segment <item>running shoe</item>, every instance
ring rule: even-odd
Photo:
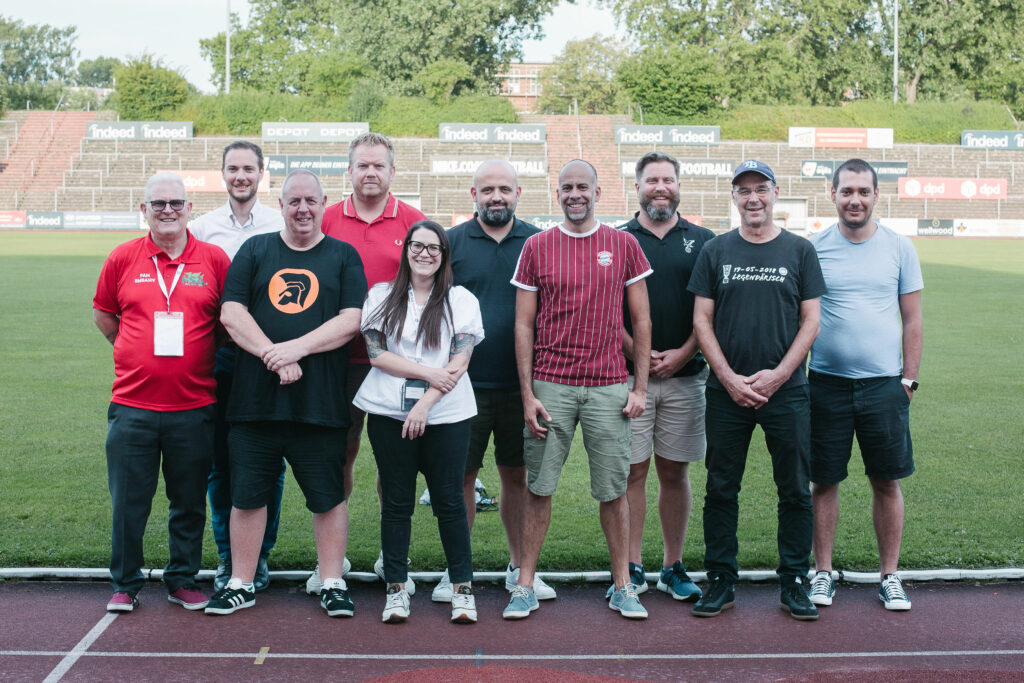
[[[907,611],[911,609],[911,602],[905,591],[900,578],[895,573],[884,575],[878,591],[879,598],[883,603],[886,610],[895,611]]]

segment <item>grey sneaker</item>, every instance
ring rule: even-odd
[[[537,610],[539,606],[536,596],[533,590],[524,586],[517,585],[511,592],[510,602],[504,610],[502,615],[504,619],[522,619],[528,617],[531,612]]]
[[[880,585],[878,594],[880,599],[883,603],[886,610],[895,611],[907,611],[911,609],[911,602],[904,589],[901,580],[895,573],[884,576]]]
[[[317,565],[308,579],[305,587],[307,594],[319,596],[322,589],[322,583],[319,566]],[[346,556],[343,560],[342,579],[351,571],[351,563]]]
[[[432,591],[431,600],[435,602],[450,603],[453,601],[453,587],[449,575],[447,567],[439,581]]]
[[[408,619],[410,612],[410,598],[406,590],[393,587],[389,587],[386,599],[386,605],[382,615],[382,621],[386,623],[401,623]]]
[[[624,617],[632,619],[646,619],[648,616],[648,612],[641,604],[637,595],[637,588],[635,584],[629,583],[621,589],[615,590],[609,601],[609,608],[618,612]]]
[[[477,614],[474,595],[471,587],[467,585],[461,585],[457,591],[453,593],[451,600],[452,611],[451,620],[454,623],[477,623]]]
[[[812,603],[817,606],[831,606],[835,593],[835,585],[830,571],[817,571],[812,581],[809,592],[809,598]]]
[[[381,580],[386,582],[384,575],[383,556],[383,552],[381,551],[378,558],[374,564],[374,572]],[[411,577],[407,575],[407,579],[404,585],[406,591],[409,597],[413,596],[416,590],[414,581]],[[410,561],[407,557],[407,566]]]
[[[533,589],[537,600],[544,600],[555,599],[557,596],[555,589],[545,582],[539,574],[534,573]],[[506,570],[505,583],[506,590],[511,592],[518,584],[520,573],[520,568],[513,569],[509,563]]]
[[[638,595],[648,591],[648,585],[646,579],[646,573],[642,564],[636,564],[629,561],[628,570],[628,579],[635,587]],[[605,599],[610,600],[615,590],[614,583],[606,590]]]

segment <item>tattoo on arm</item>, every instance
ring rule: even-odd
[[[376,330],[367,330],[364,335],[369,358],[378,358],[383,352],[387,350],[387,344],[386,339],[380,331]]]
[[[475,340],[474,335],[462,333],[455,335],[452,341],[450,353],[452,356],[464,353],[473,348]]]

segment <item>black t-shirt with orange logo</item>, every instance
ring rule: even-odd
[[[278,232],[254,236],[245,241],[231,264],[224,287],[223,300],[244,304],[265,335],[275,343],[295,339],[319,327],[346,308],[361,309],[367,290],[362,262],[353,246],[327,236],[307,252],[288,248]],[[334,427],[349,427],[349,412],[344,392],[348,354],[346,346],[330,351],[311,355],[298,361],[303,373],[299,381],[282,386],[278,375],[268,370],[260,358],[241,350],[237,359],[227,417],[228,421],[247,422],[272,420],[291,421]]]

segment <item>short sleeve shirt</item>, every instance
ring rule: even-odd
[[[462,287],[453,287],[447,296],[451,307],[452,326],[443,323],[438,348],[427,348],[417,339],[418,317],[411,304],[408,308],[400,339],[393,334],[386,340],[387,350],[401,357],[428,367],[437,368],[446,366],[449,361],[452,340],[455,334],[471,334],[477,344],[485,338],[479,303],[472,293]],[[353,402],[359,408],[369,413],[385,416],[404,421],[408,414],[402,406],[402,391],[405,378],[392,375],[374,366],[362,384]],[[427,424],[442,424],[458,422],[475,416],[477,412],[471,379],[468,373],[460,378],[456,386],[431,407],[427,419]],[[377,311],[391,290],[391,283],[382,283],[371,288],[362,311],[362,328],[364,332],[373,329]]]
[[[784,230],[768,243],[753,243],[746,240],[735,229],[708,242],[700,254],[688,287],[693,294],[714,300],[714,333],[731,369],[740,375],[749,376],[761,370],[777,367],[791,346],[799,330],[800,302],[820,297],[826,289],[816,254],[809,241]],[[806,384],[807,380],[802,361],[781,389]],[[711,375],[708,385],[718,389],[724,388],[718,377]]]
[[[159,411],[189,410],[215,403],[214,357],[216,348],[215,331],[219,322],[220,298],[229,264],[228,257],[220,248],[195,239],[190,232],[185,249],[178,258],[172,259],[147,236],[134,239],[115,248],[104,262],[93,301],[93,308],[121,317],[113,352],[115,372],[111,402],[137,408]],[[154,356],[154,321],[156,312],[168,312],[168,301],[160,289],[157,277],[162,277],[170,295],[170,311],[182,313],[184,332],[183,356]],[[178,266],[184,264],[176,286],[172,286]],[[154,255],[160,269],[154,268]]]
[[[621,228],[636,238],[654,270],[647,281],[652,329],[652,349],[662,351],[681,347],[692,334],[694,297],[687,289],[691,274],[703,245],[716,236],[711,230],[693,224],[682,218],[661,239],[642,226],[636,216]],[[676,372],[675,377],[696,375],[706,364],[699,353]],[[627,304],[624,298],[624,322],[627,332],[632,335],[632,327]],[[632,363],[627,360],[628,370],[633,373]]]
[[[345,309],[360,308],[366,293],[365,278],[358,255],[352,246],[331,238],[325,238],[309,250],[299,251],[289,248],[278,233],[254,236],[243,243],[230,267],[224,293],[224,301],[244,304],[264,334],[274,343],[295,339],[316,329]],[[277,374],[268,370],[260,358],[239,348],[227,417],[229,421],[245,422],[275,420],[300,422],[331,427],[348,427],[349,413],[344,397],[347,352],[345,346],[333,350],[309,355],[299,361],[303,377],[293,384],[281,385]]]
[[[488,235],[475,218],[451,229],[448,233],[451,249],[451,264],[455,285],[461,285],[474,294],[479,301],[487,338],[473,350],[468,371],[474,387],[489,389],[518,389],[519,383],[515,356],[514,335],[515,303],[517,289],[510,282],[523,247],[528,237],[541,231],[537,228],[518,219],[514,220],[512,228],[500,243]]]
[[[242,225],[238,223],[228,203],[197,218],[190,227],[193,234],[200,240],[220,246],[232,260],[239,248],[245,240],[254,235],[280,231],[284,226],[282,214],[262,204],[257,200],[251,208],[248,221]]]
[[[821,299],[821,329],[811,349],[810,370],[853,379],[898,376],[902,371],[902,329],[899,313],[899,296],[924,289],[919,260],[911,240],[879,224],[874,234],[863,242],[851,242],[842,235],[837,224],[809,238],[817,252],[828,291]]]
[[[381,215],[368,223],[358,216],[352,196],[327,208],[324,213],[321,229],[325,234],[352,245],[362,261],[368,287],[392,280],[398,272],[405,236],[410,226],[427,217],[421,211],[389,194],[389,198]],[[349,345],[350,359],[354,364],[369,364],[365,344],[361,336],[357,336]]]
[[[532,236],[526,241],[512,282],[515,286],[538,293],[533,372],[533,379],[577,386],[602,386],[625,382],[628,376],[622,346],[623,313],[622,300],[626,287],[650,275],[653,270],[634,236],[601,224],[586,234],[573,233],[560,226]]]

